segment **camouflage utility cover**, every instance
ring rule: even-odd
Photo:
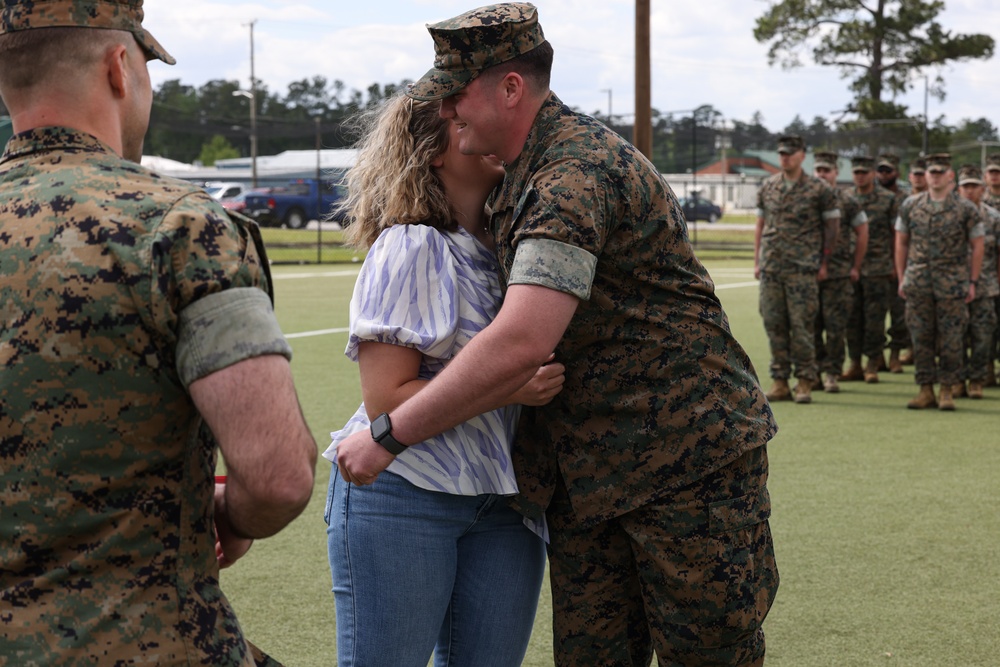
[[[869,238],[867,250],[862,266],[862,275],[866,277],[891,276],[896,272],[893,261],[895,239],[894,234],[894,226],[899,207],[906,197],[905,195],[898,195],[876,183],[872,192],[863,195],[855,188],[852,194],[862,207],[868,219],[869,231]]]
[[[95,138],[69,129],[48,127],[13,136],[0,163],[0,315],[0,494],[4,521],[0,522],[0,665],[253,664],[237,620],[219,586],[213,527],[213,501],[216,446],[185,389],[187,381],[255,354],[291,352],[280,336],[238,331],[228,359],[201,357],[197,363],[180,364],[176,352],[193,308],[215,301],[239,309],[230,294],[256,304],[272,317],[260,258],[245,228],[237,227],[205,192],[189,183],[161,177],[119,157]],[[214,349],[211,329],[194,331],[201,352]]]
[[[534,49],[545,41],[535,7],[527,3],[506,3],[482,7],[427,27],[434,41],[435,51],[434,66],[406,92],[417,100],[435,100],[454,94],[469,83],[484,70],[503,63]]]
[[[58,27],[75,27],[129,31],[148,54],[169,64],[175,64],[175,60],[141,24],[144,16],[143,0],[0,0],[0,34],[23,30]]]
[[[839,200],[835,190],[822,180],[803,173],[796,182],[785,182],[784,175],[780,172],[767,178],[758,192],[757,207],[763,214],[764,223],[761,237],[759,265],[761,270],[772,274],[818,272],[821,262],[824,240],[824,228],[827,220],[840,217]]]
[[[496,239],[502,272],[508,283],[539,285],[579,296],[582,300],[555,354],[566,366],[565,388],[548,406],[524,411],[513,452],[521,495],[514,501],[522,512],[537,517],[548,504],[561,473],[575,514],[584,523],[621,515],[699,479],[753,449],[765,445],[777,428],[748,356],[733,337],[709,276],[693,252],[680,206],[666,182],[634,147],[592,118],[576,113],[551,94],[540,110],[519,157],[511,165],[493,204],[491,227]]]
[[[909,197],[901,207],[895,230],[909,235],[908,253],[904,277],[904,292],[930,294],[939,299],[965,298],[968,292],[970,276],[970,239],[985,235],[979,209],[975,205],[952,192],[943,202],[934,202],[926,192]]]

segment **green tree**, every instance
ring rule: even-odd
[[[238,151],[228,142],[226,138],[220,135],[213,135],[210,140],[203,145],[199,156],[199,160],[204,166],[213,166],[217,160],[236,158],[240,156]]]
[[[800,53],[811,49],[812,60],[817,64],[839,68],[844,78],[851,79],[850,88],[856,98],[850,109],[864,119],[904,118],[905,108],[890,101],[911,87],[915,77],[929,68],[956,61],[991,58],[994,51],[994,39],[987,34],[956,34],[944,29],[936,19],[946,6],[943,0],[773,0],[767,12],[756,20],[754,36],[760,43],[769,43],[768,62],[788,68],[801,65]],[[931,91],[940,99],[944,98],[944,80],[938,75]]]

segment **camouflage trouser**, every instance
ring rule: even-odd
[[[765,647],[762,626],[779,584],[768,520],[770,505],[767,489],[767,447],[760,447],[677,493],[597,525],[582,525],[575,520],[565,489],[559,487],[547,514],[551,538],[549,547],[555,663],[557,667],[600,666],[604,667],[649,666],[654,648],[660,665],[695,667],[703,665],[763,665]]]
[[[962,298],[936,299],[931,293],[906,294],[906,314],[907,324],[912,336],[915,368],[915,380],[917,384],[955,384],[961,380],[962,361],[964,356],[964,338],[970,311]]]
[[[894,276],[891,280],[891,296],[889,309],[890,323],[888,330],[889,341],[888,346],[890,350],[900,350],[912,347],[909,331],[905,319],[905,300],[898,293],[898,281]]]
[[[885,322],[892,295],[892,279],[888,275],[878,277],[863,277],[854,285],[854,294],[848,326],[847,339],[848,353],[851,360],[860,361],[863,355],[869,358],[876,358],[883,353],[886,340],[885,333]]]
[[[844,364],[846,332],[853,295],[853,287],[849,278],[835,278],[819,283],[819,307],[815,335],[816,358],[820,372],[840,375]]]
[[[992,354],[998,323],[995,298],[985,297],[973,300],[968,306],[969,318],[967,337],[969,353],[965,360],[963,379],[978,381],[985,381],[987,374],[987,369],[993,359]]]
[[[792,366],[796,367],[794,377],[813,381],[817,375],[815,355],[815,326],[819,300],[819,289],[815,274],[807,273],[774,275],[763,272],[760,278],[759,309],[769,341],[771,354],[770,374],[772,378],[787,379],[792,375]]]

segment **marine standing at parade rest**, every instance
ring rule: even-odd
[[[980,167],[973,165],[963,165],[958,172],[959,194],[979,208],[981,220],[984,228],[982,269],[975,287],[975,297],[969,304],[969,324],[967,333],[969,353],[965,360],[965,370],[962,383],[953,388],[953,396],[961,395],[959,388],[967,378],[968,384],[967,396],[974,399],[981,399],[988,375],[988,371],[993,362],[994,338],[997,333],[997,321],[996,299],[1000,294],[1000,281],[998,277],[998,242],[1000,238],[1000,211],[983,203],[984,186]]]
[[[913,338],[915,362],[915,381],[920,387],[919,394],[907,404],[912,409],[937,408],[950,411],[955,409],[952,388],[960,380],[964,350],[964,337],[969,317],[967,304],[974,300],[976,281],[980,278],[984,248],[984,228],[978,208],[952,191],[950,176],[951,156],[941,153],[927,156],[929,192],[910,197],[903,204],[896,225],[896,252],[895,259],[900,294],[906,301],[907,324]],[[936,398],[933,385],[940,382],[940,393]]]
[[[815,343],[815,330],[819,301],[819,281],[825,280],[839,230],[841,214],[837,194],[825,182],[804,172],[805,144],[800,136],[784,136],[778,140],[778,152],[782,171],[769,177],[758,192],[755,238],[755,275],[760,281],[759,308],[770,345],[771,356],[770,371],[774,383],[766,395],[770,401],[791,400],[804,405],[812,401],[811,390],[818,377]],[[794,369],[797,382],[793,395],[788,382]]]
[[[887,370],[893,373],[902,373],[903,358],[910,356],[911,345],[909,333],[905,323],[905,303],[898,295],[898,285],[893,271],[891,282],[891,291],[889,309],[888,345],[890,353],[887,365],[883,355],[878,358],[878,371]],[[876,178],[880,186],[894,193],[896,197],[896,211],[909,194],[900,188],[898,181],[900,174],[899,170],[900,158],[892,153],[879,154],[876,160]],[[889,223],[894,226],[895,215]],[[891,249],[895,247],[893,242]]]
[[[818,380],[814,387],[833,394],[840,391],[838,380],[843,368],[847,326],[853,294],[853,286],[859,279],[868,241],[868,228],[867,217],[854,197],[837,186],[839,156],[835,152],[817,151],[814,155],[814,172],[817,177],[827,182],[837,193],[842,221],[849,221],[846,225],[842,222],[834,249],[829,260],[826,279],[819,282],[819,309],[816,327],[816,348],[819,370],[825,376],[821,384]]]
[[[1000,154],[992,154],[986,159],[985,174],[987,187],[983,199],[985,204],[1000,211]],[[994,352],[987,372],[986,386],[996,386],[997,382],[994,363],[1000,356],[1000,332],[995,338]],[[1000,321],[1000,297],[996,298],[995,303],[998,314],[998,321]]]
[[[862,276],[855,286],[847,337],[850,366],[844,375],[843,380],[863,380],[869,383],[877,383],[879,366],[882,361],[885,342],[885,318],[891,302],[893,279],[893,226],[898,210],[895,195],[875,182],[874,161],[870,156],[859,156],[852,159],[852,169],[855,186],[852,193],[866,213],[869,227],[869,242],[862,268]],[[867,356],[867,364],[862,368],[862,355]]]
[[[255,222],[229,213],[196,184],[162,176],[139,165],[153,97],[146,61],[175,62],[142,25],[142,0],[7,0],[0,4],[0,93],[12,116],[14,132],[0,160],[0,627],[0,665],[207,665],[229,667],[278,664],[250,645],[219,583],[220,570],[242,558],[254,539],[276,534],[305,508],[312,492],[316,445],[302,417],[289,364],[291,353],[271,306],[269,267]],[[220,451],[227,467],[225,484],[214,478]]]

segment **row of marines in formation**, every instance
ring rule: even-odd
[[[842,381],[878,382],[879,371],[902,373],[904,364],[913,363],[919,392],[908,408],[955,410],[955,397],[983,398],[983,387],[996,385],[997,328],[1000,291],[998,243],[1000,232],[1000,153],[988,157],[984,173],[978,165],[963,165],[955,171],[949,154],[939,153],[915,159],[908,167],[909,192],[899,186],[899,156],[889,153],[851,158],[854,188],[837,187],[839,155],[829,151],[814,151],[814,177],[804,173],[805,144],[799,136],[784,136],[778,142],[781,171],[766,180],[758,193],[754,271],[760,282],[760,310],[771,350],[769,400],[810,404],[813,390],[838,393]],[[788,382],[793,372],[797,382],[793,390]]]

